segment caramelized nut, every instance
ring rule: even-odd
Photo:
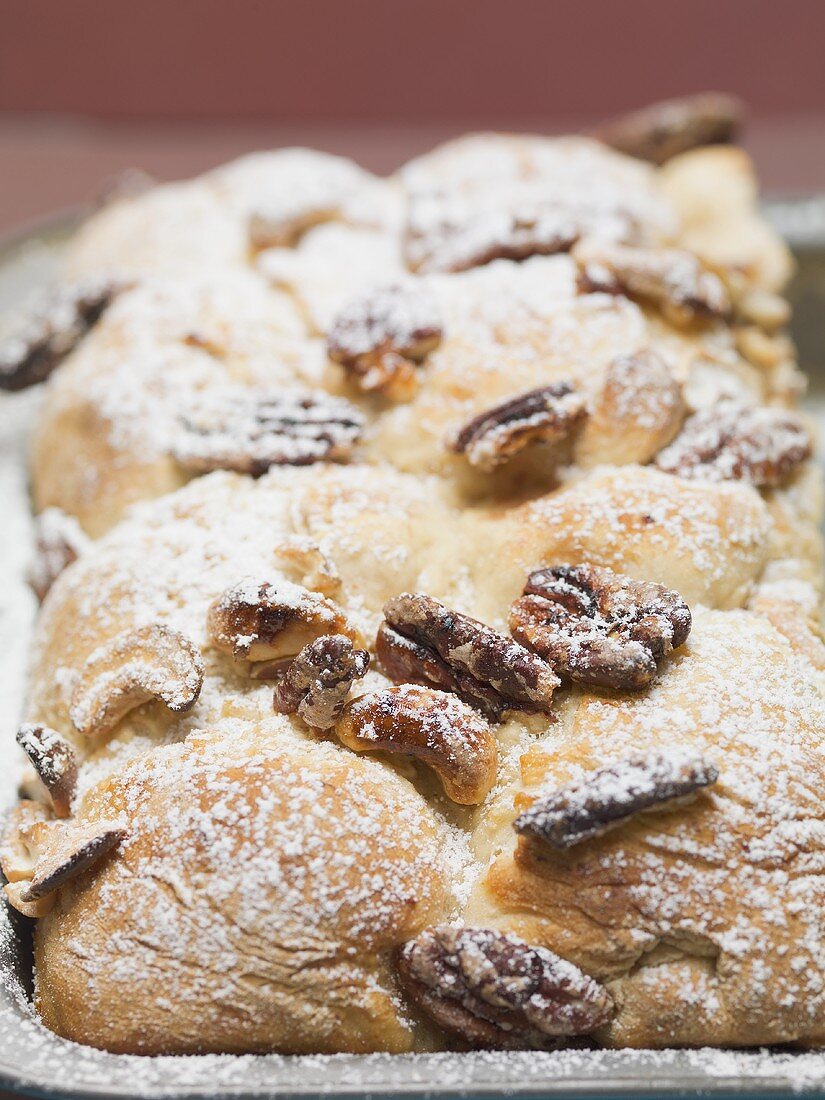
[[[568,1037],[588,1034],[610,1021],[614,1004],[605,988],[570,963],[541,947],[532,947],[517,937],[488,929],[468,928],[459,924],[446,924],[426,930],[402,948],[397,965],[402,984],[414,1003],[443,1029],[472,1046],[512,1049],[552,1048]]]
[[[385,620],[377,635],[377,655],[385,673],[396,682],[413,682],[453,692],[495,721],[508,709],[549,712],[553,693],[559,682],[548,665],[513,640],[498,633],[478,621],[450,610],[438,601],[422,594],[403,593],[387,603],[384,609]]]
[[[337,735],[346,746],[356,751],[380,750],[412,756],[432,767],[441,780],[448,797],[459,804],[474,805],[482,802],[495,783],[498,755],[496,739],[488,723],[471,707],[452,694],[410,684],[364,695],[349,703],[336,728]]]
[[[696,95],[660,102],[622,116],[604,125],[593,135],[604,143],[625,154],[660,165],[680,154],[695,148],[709,145],[728,144],[735,141],[742,126],[744,111],[741,101],[732,96],[715,93],[702,93]]]
[[[112,730],[128,711],[153,699],[158,700],[176,714],[190,710],[200,694],[204,672],[200,651],[191,641],[178,631],[161,624],[153,624],[125,632],[90,655],[75,687],[70,708],[70,717],[76,729],[87,736],[104,734]]]
[[[24,724],[18,731],[16,740],[26,754],[50,796],[56,816],[62,818],[69,816],[76,786],[78,770],[77,760],[71,744],[54,730],[42,725]]]
[[[201,393],[179,420],[179,430],[171,448],[172,455],[185,469],[200,474],[222,469],[258,477],[274,465],[305,465],[348,458],[363,429],[363,417],[349,402],[323,394],[304,395],[256,390],[243,387],[228,387]]]
[[[669,322],[680,327],[728,317],[732,305],[726,288],[717,275],[703,268],[696,256],[689,252],[672,249],[645,249],[601,242],[592,239],[580,242],[573,253],[581,270],[580,287],[585,291],[598,291],[623,294],[658,307]]]
[[[782,484],[812,453],[811,440],[802,420],[795,414],[778,408],[752,407],[733,401],[726,401],[696,413],[686,421],[675,441],[657,455],[655,463],[659,469],[683,478],[711,481],[744,480],[757,487],[774,487]]]
[[[97,322],[118,293],[124,288],[123,284],[107,278],[84,281],[71,287],[60,288],[42,296],[35,304],[23,327],[0,343],[0,390],[17,391],[37,384],[45,380]]]
[[[566,383],[556,383],[524,393],[480,414],[464,425],[450,442],[450,448],[457,453],[464,454],[470,464],[485,470],[490,470],[504,463],[527,446],[537,443],[556,443],[568,438],[587,415],[585,399]]]
[[[621,690],[644,688],[656,675],[659,662],[686,641],[691,627],[691,613],[678,593],[657,584],[638,581],[603,567],[584,564],[541,569],[529,575],[522,597],[515,601],[510,611],[510,628],[515,638],[544,659],[563,677],[585,684]]]
[[[322,595],[285,580],[268,581],[250,577],[225,591],[211,606],[208,613],[208,630],[213,643],[220,649],[230,653],[236,660],[261,661],[274,661],[293,656],[311,641],[324,635],[343,634],[358,644],[361,635],[349,625],[343,611]]]
[[[529,836],[558,850],[565,850],[622,825],[635,815],[647,811],[667,809],[715,783],[719,772],[709,761],[685,752],[671,751],[632,757],[585,774],[580,781],[541,796],[514,821],[514,828],[520,834]]]
[[[282,679],[274,688],[273,703],[276,712],[289,714],[296,713],[311,727],[325,731],[335,725],[343,710],[353,682],[365,675],[369,665],[369,655],[364,649],[356,649],[348,636],[338,634],[319,637],[305,645],[289,664]]]
[[[33,876],[20,893],[20,899],[24,902],[32,902],[42,898],[92,866],[121,842],[127,833],[119,823],[102,821],[83,827],[76,827],[62,836],[39,858],[34,868]]]
[[[350,377],[363,392],[380,392],[396,400],[405,399],[413,394],[416,383],[416,367],[439,345],[444,335],[438,304],[433,295],[422,286],[406,284],[374,290],[348,303],[337,317],[328,335],[327,346],[330,358],[343,366]]]
[[[86,536],[76,518],[55,507],[48,507],[37,516],[35,522],[35,556],[28,573],[28,582],[41,603],[58,576],[85,552],[91,540]]]
[[[404,257],[409,269],[420,274],[436,272],[461,272],[502,259],[519,262],[535,255],[551,255],[569,251],[583,231],[570,210],[559,204],[558,198],[542,195],[540,187],[528,184],[516,185],[505,201],[500,193],[486,201],[483,195],[458,205],[450,192],[426,192],[411,194],[404,238]]]

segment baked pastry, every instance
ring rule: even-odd
[[[347,161],[299,150],[252,156],[193,181],[117,198],[80,228],[58,294],[0,354],[0,378],[8,389],[49,378],[31,462],[39,536],[34,582],[42,598],[20,744],[30,762],[0,850],[9,904],[34,919],[36,1006],[48,1028],[77,1041],[128,1053],[425,1051],[467,1047],[550,1048],[572,1043],[638,1047],[825,1043],[825,794],[821,491],[782,297],[790,259],[758,213],[750,166],[735,147],[684,147],[721,136],[706,100],[640,141],[640,120],[604,136],[659,167],[589,140],[486,135],[460,139],[379,180]]]

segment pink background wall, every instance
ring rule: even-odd
[[[100,179],[125,166],[140,164],[165,177],[193,172],[248,148],[300,141],[354,154],[371,167],[385,171],[432,141],[465,128],[508,126],[551,131],[582,125],[649,100],[707,88],[736,92],[749,102],[752,114],[750,141],[767,184],[775,189],[825,188],[825,0],[439,0],[0,0],[0,232],[40,213],[88,198]]]

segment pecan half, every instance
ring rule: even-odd
[[[207,622],[210,638],[218,648],[231,654],[236,660],[261,661],[275,661],[294,656],[308,643],[323,635],[342,634],[359,643],[360,635],[349,624],[343,612],[333,603],[321,595],[286,580],[267,581],[249,577],[225,591],[209,608]]]
[[[27,575],[28,583],[42,603],[58,576],[85,552],[91,541],[83,531],[76,518],[55,507],[49,507],[39,514],[35,521],[35,555]]]
[[[275,465],[302,465],[348,458],[363,429],[363,416],[349,402],[320,393],[305,395],[257,390],[238,386],[206,391],[194,398],[187,412],[178,419],[178,431],[171,445],[172,456],[186,469],[201,474],[220,469],[259,476]]]
[[[777,408],[753,407],[732,401],[726,401],[698,412],[686,420],[678,437],[656,457],[655,464],[659,469],[683,478],[711,481],[744,480],[757,487],[775,487],[785,481],[813,452],[810,437],[801,419],[793,413]]]
[[[58,732],[46,726],[34,724],[23,724],[18,731],[15,739],[27,756],[49,794],[57,817],[64,818],[69,816],[76,787],[78,772],[77,760],[73,747]]]
[[[569,251],[580,236],[581,228],[576,217],[556,199],[542,196],[540,186],[514,184],[511,194],[506,198],[499,193],[487,197],[483,194],[457,202],[450,192],[423,192],[410,195],[404,238],[404,257],[409,269],[420,274],[435,272],[461,272],[502,259],[519,262],[535,255],[551,255]]]
[[[488,410],[472,419],[460,429],[449,443],[450,449],[465,456],[470,464],[485,470],[490,470],[504,463],[526,447],[536,443],[556,443],[570,437],[576,428],[587,416],[586,401],[570,384],[562,382],[539,388],[522,394]]]
[[[397,967],[404,988],[414,1003],[442,1028],[474,1047],[531,1049],[557,1046],[563,1038],[588,1034],[607,1023],[613,1014],[613,1002],[606,989],[572,964],[541,947],[532,947],[518,937],[487,929],[468,928],[460,924],[446,924],[425,930],[401,948]]]
[[[474,619],[451,610],[437,600],[422,594],[401,593],[384,606],[385,621],[378,630],[376,652],[384,672],[397,683],[412,682],[453,692],[494,721],[507,709],[549,712],[558,679],[547,664],[517,643]]]
[[[66,836],[56,838],[56,842],[40,857],[35,865],[32,877],[21,892],[20,897],[23,902],[33,902],[42,898],[92,866],[121,842],[127,833],[120,823],[103,821],[82,827],[73,828]]]
[[[691,612],[679,594],[662,585],[634,579],[598,565],[560,565],[530,573],[523,593],[510,608],[509,627],[515,638],[546,661],[567,680],[620,690],[634,690],[651,682],[661,660],[684,643],[691,630]]]
[[[305,645],[289,664],[281,681],[274,686],[273,703],[276,712],[288,714],[297,713],[308,726],[325,731],[335,725],[343,710],[353,682],[366,674],[369,664],[369,655],[365,650],[355,648],[350,638],[340,633],[319,637]]]
[[[44,295],[36,302],[21,328],[0,342],[0,390],[17,391],[43,382],[98,321],[115,296],[124,288],[123,284],[107,278],[85,280],[70,287],[62,287]]]
[[[668,321],[680,327],[727,317],[732,309],[727,289],[717,275],[705,269],[692,253],[674,249],[645,249],[601,242],[591,239],[582,242],[573,252],[580,269],[579,287],[586,292],[596,291],[626,295],[658,307]]]
[[[411,397],[416,385],[416,369],[443,339],[443,328],[439,306],[434,296],[425,287],[406,284],[375,289],[349,302],[337,316],[328,334],[327,348],[330,358],[343,366],[349,376],[363,392],[380,392],[396,400]]]
[[[541,569],[530,574],[521,596],[511,607],[509,625],[514,637],[549,663],[563,677],[584,684],[622,690],[642,688],[655,677],[659,662],[686,641],[691,628],[691,613],[679,594],[658,584],[638,581],[604,567],[584,564]]]
[[[495,782],[498,757],[497,741],[489,724],[471,707],[452,694],[410,684],[405,684],[398,687],[366,694],[348,704],[336,728],[337,735],[346,746],[356,751],[381,750],[415,757],[430,766],[438,775],[449,798],[460,804],[474,805],[482,802]]]
[[[154,699],[162,703],[175,714],[190,710],[199,696],[205,671],[199,649],[180,632],[162,624],[151,624],[124,633],[92,653],[86,662],[74,690],[69,713],[75,729],[88,736],[108,733],[132,709]]]
[[[717,768],[704,758],[684,752],[671,751],[635,756],[585,774],[580,781],[541,796],[514,821],[514,828],[519,834],[532,837],[558,850],[565,850],[623,824],[634,815],[646,811],[666,809],[715,783],[718,778]]]
[[[736,140],[743,122],[744,108],[741,101],[732,96],[716,93],[704,93],[696,95],[660,102],[622,116],[603,125],[594,135],[597,139],[625,154],[660,165],[682,153],[695,148],[709,145],[728,144]]]

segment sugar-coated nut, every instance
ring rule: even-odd
[[[336,726],[337,737],[348,747],[356,751],[380,750],[411,756],[430,766],[438,775],[448,796],[458,804],[475,805],[483,801],[495,782],[498,758],[497,741],[489,724],[477,711],[453,694],[411,684],[405,684],[398,687],[366,694],[349,703]]]
[[[361,635],[349,624],[342,610],[320,593],[282,579],[271,580],[249,577],[228,589],[217,598],[209,608],[207,624],[211,640],[216,647],[231,654],[236,660],[271,662],[294,656],[308,643],[323,635],[342,634],[360,645]]]
[[[509,625],[514,637],[549,663],[560,676],[580,683],[617,690],[634,690],[646,686],[656,675],[660,662],[687,639],[691,626],[691,611],[678,593],[658,584],[639,581],[604,567],[582,564],[573,566],[563,565],[537,570],[529,576],[522,595],[511,607]]]
[[[27,723],[20,727],[16,736],[17,742],[26,754],[50,796],[56,816],[62,818],[69,816],[77,782],[78,770],[77,758],[71,744],[56,731],[43,725]]]
[[[247,387],[220,387],[192,397],[186,409],[178,419],[177,431],[170,446],[171,454],[182,467],[196,474],[227,470],[258,477],[275,465],[308,465],[318,462],[348,459],[362,432],[363,418],[360,412],[347,401],[322,393],[304,394],[252,389]]]
[[[555,383],[518,395],[476,416],[461,428],[449,442],[452,450],[465,456],[470,464],[484,470],[491,470],[501,465],[528,446],[538,443],[557,443],[570,437],[587,415],[585,398],[568,383]]]
[[[607,1023],[615,1011],[608,990],[573,965],[543,947],[532,947],[520,938],[484,928],[469,928],[460,924],[447,924],[428,929],[402,947],[397,965],[403,987],[414,1003],[443,1029],[473,1047],[489,1047],[505,1049],[553,1049],[566,1038],[588,1034]]]
[[[695,148],[709,145],[728,144],[735,141],[743,121],[744,111],[743,104],[735,97],[717,93],[701,93],[696,95],[659,102],[622,116],[605,124],[596,131],[595,135],[599,140],[623,153],[660,165],[674,157]]]
[[[539,796],[532,805],[514,821],[516,833],[530,837],[557,850],[565,850],[620,826],[637,814],[647,811],[667,809],[715,783],[719,777],[716,767],[704,758],[683,750],[671,750],[632,757],[588,773],[580,780],[560,789]]]
[[[70,717],[76,729],[87,736],[101,735],[111,731],[129,710],[156,699],[175,714],[190,710],[199,696],[203,681],[204,667],[199,649],[183,634],[163,624],[151,624],[124,633],[95,651],[87,658],[72,695]]]
[[[364,650],[355,648],[350,638],[340,633],[319,637],[305,645],[289,664],[280,680],[275,686],[273,696],[274,709],[280,713],[297,713],[309,727],[323,730],[331,728],[341,715],[353,683],[365,675],[369,665],[369,654]]]

